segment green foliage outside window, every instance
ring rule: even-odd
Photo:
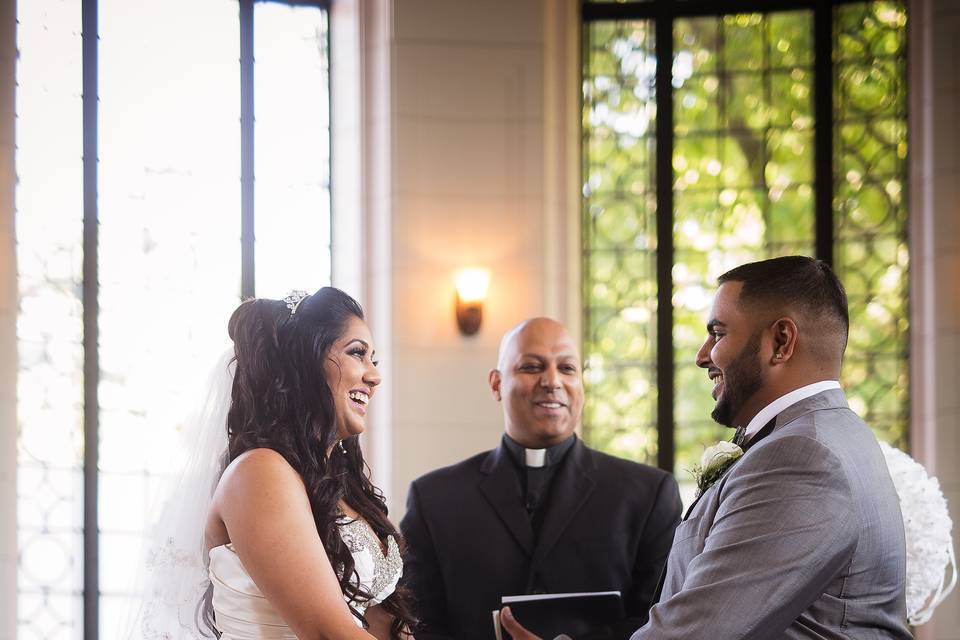
[[[880,2],[842,6],[835,11],[834,84],[834,155],[835,267],[846,287],[850,303],[851,329],[842,378],[851,407],[874,428],[879,438],[906,450],[908,446],[909,422],[909,338],[907,213],[906,13],[901,3]]]
[[[591,24],[587,41],[583,126],[585,137],[584,195],[585,283],[584,298],[588,306],[585,341],[587,395],[584,414],[585,434],[594,446],[613,453],[643,460],[655,459],[657,447],[656,428],[656,200],[654,167],[656,114],[654,88],[655,67],[653,25],[648,22],[603,22]]]
[[[694,356],[705,336],[704,324],[718,274],[738,264],[777,255],[814,253],[814,95],[813,15],[810,10],[674,20],[672,75],[674,112],[673,187],[674,192],[673,343],[675,367],[675,472],[682,483],[705,446],[730,434],[709,419],[713,404],[706,374],[694,365]],[[653,21],[601,21],[586,25],[584,59],[584,279],[587,400],[583,432],[590,443],[613,454],[653,463],[656,459],[656,325],[655,54]],[[851,305],[851,339],[842,380],[852,405],[888,441],[905,448],[907,433],[907,275],[906,218],[905,11],[899,2],[870,2],[835,9],[834,64],[835,264],[847,287]]]

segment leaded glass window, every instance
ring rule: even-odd
[[[906,12],[899,3],[859,3],[841,7],[836,11],[834,59],[834,120],[835,240],[834,265],[848,292],[851,315],[851,333],[843,370],[843,381],[851,407],[872,426],[880,438],[906,450],[908,443],[909,405],[908,310],[907,153]]]
[[[693,468],[703,447],[721,436],[710,415],[713,405],[707,377],[692,359],[705,338],[704,324],[718,275],[738,264],[777,255],[814,253],[812,51],[807,37],[814,27],[811,12],[744,14],[676,21],[674,28],[674,184],[674,331],[676,397],[676,473]]]
[[[615,454],[671,468],[684,486],[704,446],[729,434],[711,421],[710,382],[694,363],[718,274],[744,262],[796,252],[830,259],[849,290],[852,332],[842,379],[851,404],[885,440],[906,448],[908,407],[907,320],[905,10],[900,2],[839,3],[836,8],[704,16],[681,14],[678,3],[654,2],[615,8],[585,5],[584,50],[584,340],[587,392],[583,434],[589,443]],[[817,127],[829,127],[833,179],[826,186],[818,185]],[[828,75],[827,109],[833,121],[818,122],[817,73]],[[656,113],[670,108],[669,136],[655,136]],[[833,34],[817,41],[817,10],[826,13]],[[669,285],[671,309],[657,308],[658,289]],[[833,193],[832,206],[817,208],[818,187]],[[669,158],[670,176],[657,176],[657,156]],[[653,42],[654,34],[671,33],[670,46]],[[657,60],[669,54],[671,69],[659,69]],[[819,237],[824,216],[833,237]],[[655,84],[657,72],[668,73],[669,84]],[[662,350],[672,353],[672,364],[664,369]],[[671,88],[668,96],[656,95],[655,86]],[[658,322],[672,331],[658,337]],[[667,20],[670,30],[656,27]]]
[[[18,545],[18,634],[25,638],[81,638],[93,627],[103,638],[124,635],[133,578],[141,559],[141,537],[153,518],[154,495],[183,450],[178,427],[219,354],[227,347],[226,320],[241,298],[242,272],[257,263],[256,294],[279,298],[290,288],[315,289],[330,282],[330,256],[328,15],[324,4],[248,3],[258,63],[253,69],[252,104],[258,114],[252,163],[258,182],[252,209],[256,236],[249,266],[242,260],[241,171],[241,2],[223,0],[146,3],[37,0],[18,4],[17,168],[16,219],[20,312],[18,320]],[[80,11],[97,8],[96,48],[96,123],[83,120],[83,45]],[[96,202],[96,283],[83,282],[85,196]],[[84,290],[95,292],[96,353],[85,353]],[[84,468],[84,438],[90,410],[96,415],[97,469]],[[95,530],[97,566],[84,567],[84,539]],[[84,181],[83,155],[97,157],[98,181]],[[94,385],[95,407],[84,407],[85,386]],[[93,474],[96,496],[84,495],[84,480]],[[84,133],[96,126],[96,145],[85,146]],[[95,499],[97,522],[88,522],[90,501]],[[96,593],[84,589],[93,574]]]
[[[23,638],[77,638],[81,635],[83,540],[83,323],[79,292],[82,280],[83,194],[81,156],[82,152],[80,4],[49,1],[18,2],[16,128],[17,144],[16,231],[20,309],[17,325],[19,370],[17,384],[19,430],[17,460],[17,517],[19,560],[17,583],[18,634]]]
[[[584,268],[587,321],[585,325],[586,383],[593,392],[586,394],[584,420],[592,444],[607,451],[632,457],[650,458],[656,455],[656,386],[655,382],[656,316],[656,207],[654,173],[655,127],[654,34],[648,22],[601,22],[588,25],[584,90],[585,172],[583,237],[587,246]]]

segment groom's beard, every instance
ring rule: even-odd
[[[759,360],[759,350],[761,333],[757,331],[730,365],[723,370],[723,391],[710,416],[718,423],[730,427],[747,425],[732,425],[733,418],[740,410],[749,398],[762,388],[762,371]]]

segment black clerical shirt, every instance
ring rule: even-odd
[[[561,443],[548,447],[544,450],[530,450],[531,453],[542,451],[542,466],[532,466],[531,459],[541,457],[537,455],[528,455],[527,449],[504,434],[503,441],[518,472],[521,490],[520,498],[530,518],[535,538],[538,536],[543,518],[551,483],[556,471],[565,459],[568,452],[576,440],[576,435],[572,435]]]

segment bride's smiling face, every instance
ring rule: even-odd
[[[324,373],[333,396],[337,425],[337,439],[341,439],[362,433],[365,427],[365,418],[368,405],[381,381],[374,359],[375,355],[372,338],[369,329],[364,321],[354,316],[349,320],[341,337],[333,343],[324,362]]]

